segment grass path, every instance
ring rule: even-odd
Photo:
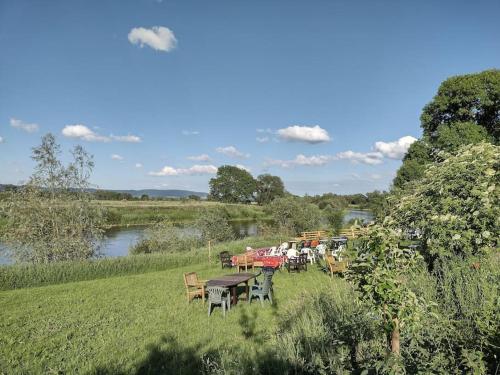
[[[272,339],[280,313],[299,298],[301,292],[330,287],[335,283],[343,283],[340,279],[332,281],[323,273],[311,266],[309,271],[290,275],[286,271],[278,272],[275,277],[275,305],[262,308],[257,301],[249,306],[245,301],[238,304],[224,320],[218,307],[208,319],[206,306],[197,300],[187,305],[182,277],[183,272],[196,271],[202,279],[230,272],[221,270],[218,266],[199,265],[158,272],[49,286],[0,292],[0,373],[104,373],[156,373],[161,372],[186,374],[195,372],[200,368],[203,354],[207,362],[209,357],[225,351],[249,358],[267,345]]]

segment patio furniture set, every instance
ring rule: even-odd
[[[184,274],[184,280],[187,293],[187,298],[189,302],[196,297],[201,297],[204,304],[205,300],[205,296],[208,295],[207,301],[208,303],[208,316],[210,316],[212,311],[213,306],[220,305],[222,309],[224,318],[226,314],[226,311],[230,312],[231,306],[235,306],[242,297],[238,297],[238,286],[244,284],[246,298],[250,304],[253,298],[259,298],[262,306],[266,297],[272,305],[272,279],[274,272],[274,268],[268,267],[264,267],[258,274],[246,272],[226,275],[208,280],[199,280],[195,272]],[[254,285],[249,286],[249,281],[255,279]],[[264,279],[260,282],[257,278],[262,274]]]

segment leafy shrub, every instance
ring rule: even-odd
[[[277,228],[284,232],[288,232],[293,235],[305,231],[318,229],[323,219],[323,213],[316,204],[311,204],[302,199],[293,197],[275,198],[266,208],[266,212],[270,215]]]
[[[32,158],[36,163],[34,172],[26,186],[11,192],[5,206],[6,225],[2,233],[3,240],[11,250],[7,255],[18,261],[38,263],[44,263],[65,260],[86,259],[94,257],[99,254],[104,218],[100,207],[92,204],[90,194],[85,192],[94,164],[90,155],[80,146],[76,146],[72,152],[73,161],[65,167],[59,159],[60,147],[51,133],[42,137],[42,144],[34,148]]]
[[[152,226],[152,227],[145,230],[144,238],[135,245],[128,251],[132,254],[149,253],[168,253],[186,251],[199,247],[201,244],[200,238],[194,235],[190,235],[183,233],[172,223],[168,221],[163,221]]]
[[[221,242],[228,241],[234,239],[234,233],[227,219],[228,215],[224,210],[225,209],[216,209],[204,210],[200,215],[195,224],[195,226],[201,233],[201,238],[203,242],[207,242],[210,240]]]

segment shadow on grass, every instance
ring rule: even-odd
[[[287,361],[280,360],[274,351],[256,352],[250,356],[239,348],[234,348],[229,352],[208,351],[202,353],[201,344],[191,347],[183,346],[175,338],[168,336],[163,336],[158,344],[148,346],[148,353],[145,359],[135,365],[132,369],[126,370],[115,365],[102,366],[93,370],[90,374],[97,375],[119,375],[132,374],[136,375],[173,374],[189,375],[194,374],[223,374],[228,372],[247,375],[254,374],[268,374],[287,373],[288,367]],[[256,345],[257,350],[260,345]],[[222,355],[227,356],[222,359]]]
[[[203,362],[202,358],[199,354],[199,350],[201,345],[193,347],[186,347],[173,337],[169,336],[162,336],[160,343],[147,346],[148,353],[146,358],[142,361],[135,365],[133,369],[126,371],[112,365],[97,368],[90,374],[101,375],[116,375],[133,374],[137,375],[150,374],[197,374],[202,373],[203,367]]]

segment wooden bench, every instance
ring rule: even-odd
[[[316,231],[302,232],[300,237],[298,237],[295,239],[299,241],[306,240],[304,241],[314,240],[318,240],[318,241],[323,238],[326,238],[328,235],[327,231],[323,230],[320,230]]]

